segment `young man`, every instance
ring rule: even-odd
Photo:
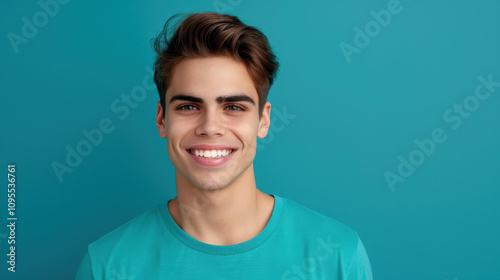
[[[77,279],[292,279],[308,279],[351,280],[372,279],[370,264],[363,245],[356,232],[334,220],[280,196],[261,192],[257,188],[254,175],[253,162],[256,153],[257,137],[264,138],[269,129],[271,104],[265,100],[278,70],[278,64],[266,38],[259,30],[243,24],[237,17],[213,13],[199,13],[190,15],[180,23],[172,37],[168,38],[169,20],[155,42],[155,49],[158,55],[155,64],[155,79],[160,97],[158,104],[156,122],[160,136],[165,138],[169,157],[175,168],[177,196],[166,203],[161,204],[90,244],[77,272]]]

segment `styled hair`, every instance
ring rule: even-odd
[[[165,95],[168,88],[173,69],[182,59],[205,57],[217,55],[226,55],[244,63],[257,91],[259,100],[259,119],[266,101],[269,90],[276,76],[279,66],[277,59],[273,53],[266,36],[256,28],[244,24],[235,16],[210,12],[189,14],[176,28],[171,26],[173,20],[182,14],[177,14],[168,19],[160,33],[153,42],[153,48],[157,55],[154,65],[154,80],[158,90],[161,105],[165,116]],[[169,39],[169,32],[175,28],[174,34]]]

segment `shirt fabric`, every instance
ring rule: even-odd
[[[184,232],[174,221],[168,208],[168,202],[160,204],[100,238],[89,245],[77,271],[76,280],[116,280],[193,279],[270,280],[274,279],[293,280],[311,279],[326,280],[372,280],[372,274],[369,260],[363,244],[355,231],[335,220],[299,204],[292,200],[271,194],[274,198],[274,206],[270,219],[264,229],[255,237],[242,243],[231,245],[214,245],[201,242]]]

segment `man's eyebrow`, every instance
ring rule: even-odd
[[[225,96],[217,97],[216,99],[217,103],[221,104],[222,103],[239,102],[243,101],[248,102],[254,105],[255,105],[255,101],[253,99],[246,95],[242,94],[238,94],[234,95]]]
[[[216,98],[217,103],[221,104],[223,103],[238,102],[245,101],[243,102],[248,102],[254,105],[255,105],[255,101],[253,99],[246,95],[242,94],[236,94],[234,95],[230,95],[220,96]],[[169,103],[171,103],[177,100],[187,101],[192,102],[199,103],[203,103],[203,99],[198,97],[190,96],[192,95],[181,93],[183,94],[178,94],[173,96],[169,101]]]
[[[185,94],[179,94],[175,95],[170,99],[169,104],[175,101],[176,100],[188,101],[198,103],[203,103],[203,99],[196,97]]]

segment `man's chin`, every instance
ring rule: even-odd
[[[207,191],[213,191],[222,190],[230,186],[234,179],[229,172],[221,171],[216,172],[212,171],[202,170],[197,170],[197,172],[193,172],[193,169],[188,172],[180,172],[184,182],[186,183],[188,182],[198,190]]]

